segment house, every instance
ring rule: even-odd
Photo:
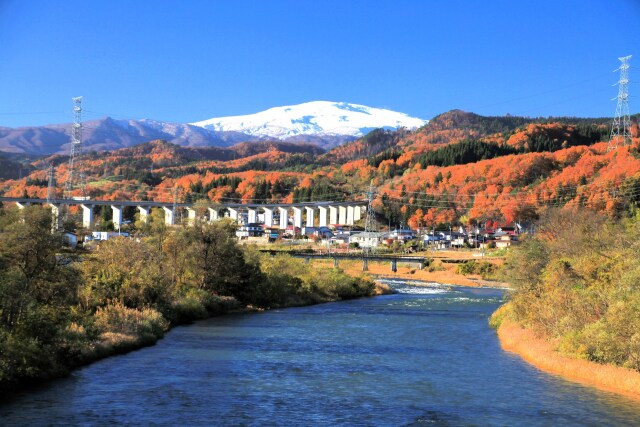
[[[346,244],[350,243],[350,238],[349,234],[343,233],[339,233],[334,235],[329,239],[332,244]]]
[[[301,235],[301,231],[300,227],[296,227],[292,225],[288,225],[285,230],[283,237],[292,237]]]
[[[333,232],[329,228],[325,226],[319,227],[302,227],[302,235],[318,237],[325,239],[333,236]]]
[[[453,232],[451,236],[451,240],[450,240],[452,248],[453,247],[460,248],[464,247],[465,243],[466,235],[463,233],[457,232]]]
[[[400,240],[404,242],[415,239],[416,235],[416,231],[406,228],[400,228],[402,229],[397,229],[390,232],[389,234],[389,238],[395,240]]]
[[[366,247],[373,248],[380,246],[383,241],[388,237],[388,233],[374,232],[361,232],[349,236],[348,243],[356,243],[362,248]]]
[[[439,234],[425,234],[423,239],[425,243],[429,243],[436,242],[442,239],[442,236]]]
[[[239,227],[236,232],[236,236],[240,238],[256,237],[260,237],[264,235],[264,230],[261,224],[255,223],[247,223],[249,224],[244,224]]]
[[[495,240],[495,247],[499,249],[506,248],[508,248],[518,243],[517,238],[516,236],[508,234],[505,233]]]
[[[112,238],[117,237],[128,237],[129,233],[125,232],[103,231],[95,231],[89,236],[85,236],[85,241],[95,240],[98,241],[106,241]]]
[[[509,235],[514,236],[518,234],[518,230],[516,226],[503,226],[505,227],[501,227],[496,231],[501,232],[502,232]]]

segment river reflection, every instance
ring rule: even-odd
[[[3,425],[93,425],[116,424],[155,425],[499,425],[634,425],[640,423],[640,404],[612,394],[601,392],[542,373],[501,349],[494,331],[488,327],[487,317],[500,305],[503,291],[430,285],[422,288],[400,281],[389,281],[398,294],[330,304],[216,318],[172,330],[166,338],[153,347],[94,363],[69,377],[24,394],[0,406],[0,419]]]

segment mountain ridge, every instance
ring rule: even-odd
[[[370,130],[377,128],[391,128],[407,125],[416,125],[427,122],[421,119],[410,118],[407,114],[347,103],[331,103],[324,101],[316,101],[296,106],[275,107],[265,111],[269,112],[271,121],[258,124],[253,120],[249,134],[241,128],[224,128],[208,123],[215,119],[199,122],[201,125],[165,122],[149,119],[134,120],[105,117],[100,119],[83,122],[83,144],[86,151],[114,150],[160,139],[186,147],[204,147],[208,146],[227,147],[242,142],[252,142],[274,140],[297,143],[312,143],[324,149],[329,149],[355,139]],[[69,153],[71,141],[70,135],[71,123],[12,128],[0,126],[0,152],[40,155]],[[321,110],[316,110],[316,115],[297,116],[292,118],[290,113],[302,106],[310,107],[327,104],[334,106],[331,118],[323,117]],[[280,134],[250,131],[258,127],[267,128],[275,122],[283,124],[288,120],[291,127],[287,129],[281,125]],[[337,126],[335,109],[343,113],[338,119],[344,119]],[[273,111],[282,112],[284,118],[275,117]],[[355,123],[349,123],[353,114],[358,117]],[[372,116],[365,120],[359,116]],[[234,117],[250,117],[255,115]]]

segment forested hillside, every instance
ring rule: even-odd
[[[437,227],[473,223],[506,223],[532,220],[551,206],[590,206],[614,218],[636,203],[639,171],[637,115],[632,118],[633,145],[606,152],[610,125],[607,119],[490,117],[454,110],[436,117],[422,128],[412,131],[401,129],[397,131],[375,130],[362,138],[325,152],[315,146],[277,142],[245,143],[226,148],[184,148],[160,140],[108,153],[88,153],[77,165],[87,177],[89,197],[101,199],[189,201],[269,203],[315,200],[344,200],[363,199],[372,179],[377,189],[375,205],[379,221],[384,224]],[[0,193],[9,196],[45,197],[49,163],[55,165],[58,198],[67,177],[67,160],[65,156],[53,156],[31,163],[34,171],[20,179],[6,179],[0,182]]]

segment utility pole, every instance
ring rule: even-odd
[[[632,56],[629,56],[617,58],[621,61],[621,66],[616,71],[620,70],[620,77],[617,83],[619,89],[617,97],[617,101],[616,114],[613,121],[607,152],[616,149],[620,140],[623,145],[630,145],[631,141],[630,130],[630,118],[628,100],[628,86],[629,84],[628,71],[630,67],[629,62]]]

